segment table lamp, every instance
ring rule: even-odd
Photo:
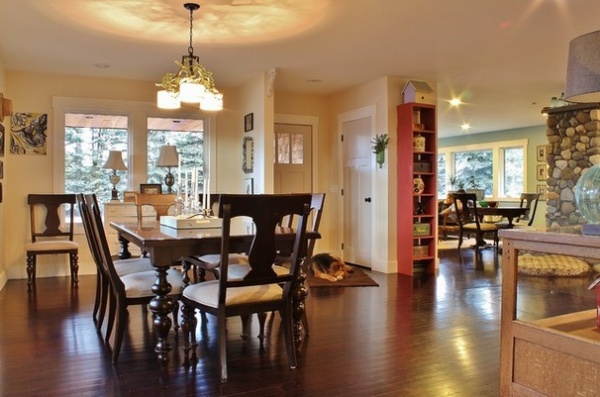
[[[566,81],[564,94],[566,101],[578,103],[600,102],[600,30],[582,35],[571,40],[569,47]],[[588,223],[582,226],[582,234],[600,235],[600,164],[595,164],[588,169],[578,180],[574,189],[575,202],[580,213]]]
[[[160,148],[160,152],[158,160],[156,165],[160,167],[167,167],[168,171],[164,179],[164,181],[168,189],[168,193],[172,193],[172,187],[175,183],[175,179],[171,171],[171,167],[175,167],[179,165],[179,156],[176,147],[172,145],[165,145]]]
[[[113,171],[109,178],[110,182],[113,186],[112,191],[111,201],[119,201],[116,185],[120,182],[120,178],[117,174],[117,170],[127,170],[127,166],[123,162],[122,151],[114,151],[110,150],[108,158],[106,162],[103,166],[104,169],[112,169]]]

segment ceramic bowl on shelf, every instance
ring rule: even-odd
[[[487,201],[479,201],[479,205],[482,207],[484,207],[484,208],[489,206],[491,204]]]
[[[489,207],[495,208],[498,207],[498,201],[488,201]]]

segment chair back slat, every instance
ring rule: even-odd
[[[74,222],[74,206],[76,202],[76,198],[75,194],[28,194],[28,203],[30,207],[31,237],[32,242],[36,242],[38,237],[50,238],[54,237],[61,238],[67,237],[70,241],[73,241]],[[65,208],[69,216],[68,221],[61,221],[61,216],[60,209]],[[42,223],[43,227],[39,224],[37,215],[40,211],[41,206],[45,212]]]
[[[295,280],[302,255],[305,255],[305,238],[307,218],[310,210],[311,194],[244,195],[224,194],[220,196],[219,207],[219,213],[223,219],[221,258],[221,275],[219,279],[221,284],[221,293],[220,300],[225,301],[226,291],[228,287],[249,285],[283,283]],[[234,281],[228,280],[228,264],[230,229],[230,221],[236,217],[250,217],[256,230],[248,254],[248,261],[251,269],[243,280]],[[276,234],[280,220],[284,215],[298,215],[299,219],[293,244],[290,273],[286,275],[277,275],[272,268],[276,258],[277,252]]]
[[[164,216],[168,215],[169,208],[175,204],[176,194],[158,194],[138,193],[136,192],[134,196],[134,201],[137,208],[138,221],[141,222],[143,216],[142,213],[142,206],[151,206],[155,209],[156,213],[156,220],[160,220],[160,216]]]

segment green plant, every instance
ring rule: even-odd
[[[372,152],[375,154],[381,153],[385,150],[389,143],[389,136],[386,134],[376,134],[374,138],[371,140],[372,148]]]

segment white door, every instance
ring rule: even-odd
[[[274,126],[275,143],[274,188],[274,193],[312,193],[312,127],[308,125],[282,124],[277,123]]]
[[[343,253],[344,251],[344,261],[371,268],[372,230],[372,182],[371,178],[373,164],[370,145],[372,125],[372,117],[365,117],[353,120],[343,121],[341,128],[342,135],[344,184],[343,189],[344,223]]]

